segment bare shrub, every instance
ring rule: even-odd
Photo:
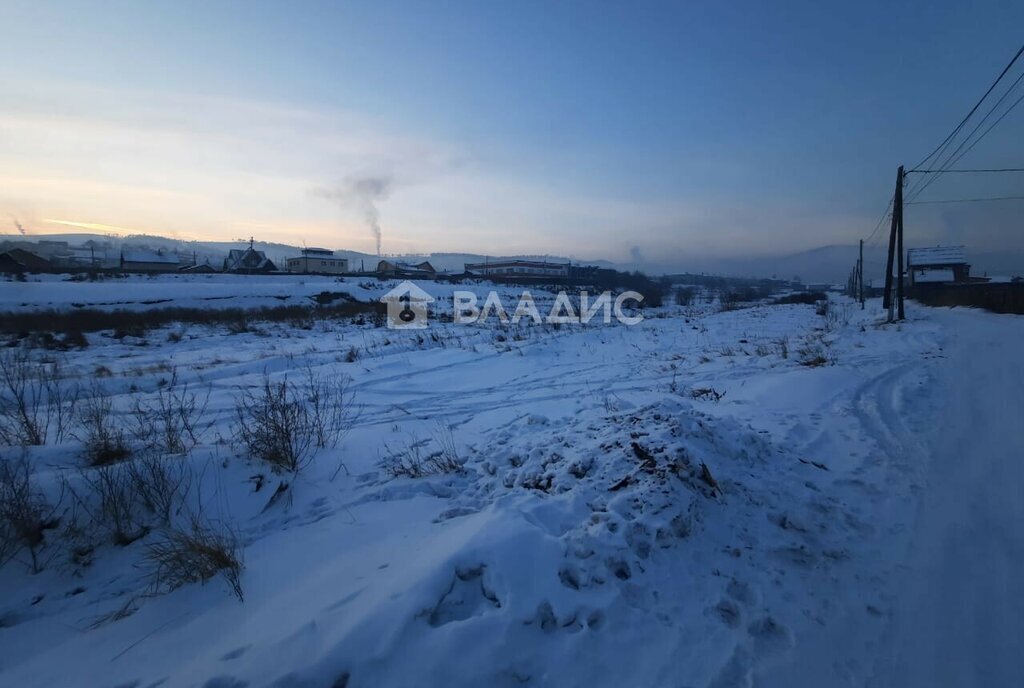
[[[79,330],[72,330],[65,333],[61,343],[63,348],[66,350],[71,348],[84,349],[89,346],[88,340],[84,334]]]
[[[737,310],[743,307],[743,304],[751,303],[759,300],[767,296],[763,291],[751,286],[740,286],[721,290],[719,296],[719,308],[720,312],[725,312]]]
[[[692,288],[678,288],[675,293],[675,300],[677,305],[684,306],[689,306],[693,304],[697,294],[696,290]]]
[[[32,573],[38,573],[42,567],[38,556],[45,544],[46,532],[56,527],[58,520],[55,516],[56,507],[50,505],[34,483],[32,466],[26,456],[15,460],[0,460],[0,567],[23,550],[28,551]]]
[[[262,385],[254,391],[246,390],[236,400],[236,421],[235,436],[245,446],[252,457],[262,460],[277,468],[295,472],[304,467],[310,458],[311,450],[317,438],[313,417],[304,401],[302,391],[286,379],[280,382],[273,382],[265,375]]]
[[[706,387],[704,388],[696,388],[690,391],[691,398],[699,400],[708,400],[718,402],[725,397],[726,392],[720,392],[712,387]]]
[[[825,329],[829,332],[848,325],[851,318],[851,310],[849,304],[840,304],[827,301],[823,302],[824,308],[819,310],[819,315],[823,316],[825,320]]]
[[[835,362],[831,351],[828,345],[820,334],[806,337],[801,345],[797,350],[798,359],[798,363],[803,366],[810,367],[817,367],[831,364]]]
[[[170,381],[158,390],[155,398],[147,401],[136,399],[132,415],[134,420],[133,434],[145,449],[166,454],[186,454],[199,443],[210,424],[202,422],[208,403],[210,390],[202,397],[190,391],[187,384],[179,386],[176,371],[172,370]]]
[[[113,412],[113,403],[110,397],[103,394],[100,388],[94,385],[87,396],[78,405],[78,419],[79,431],[77,438],[83,443],[83,454],[89,466],[101,466],[125,460],[130,457],[131,453],[123,426]]]
[[[306,395],[308,400],[309,414],[314,433],[316,446],[320,448],[333,448],[345,437],[355,419],[352,401],[351,378],[344,374],[316,375],[310,365],[306,367]]]
[[[148,534],[149,528],[140,512],[143,505],[142,497],[137,489],[130,469],[124,464],[113,464],[80,471],[80,485],[68,487],[77,505],[87,514],[91,525],[105,530],[113,543],[122,546],[129,545]]]
[[[193,483],[193,475],[187,463],[177,459],[170,459],[150,453],[127,464],[126,468],[131,488],[147,511],[164,525],[169,524],[176,513],[181,507]]]
[[[61,367],[57,360],[47,361],[36,360],[24,349],[12,349],[0,354],[0,442],[7,445],[41,445],[46,443],[52,427],[55,440],[59,443],[65,439],[68,433],[78,397],[78,385],[63,383]]]
[[[221,309],[176,307],[148,309],[144,311],[108,310],[85,308],[62,311],[51,309],[39,309],[28,311],[0,311],[0,333],[40,332],[45,333],[79,331],[83,332],[112,331],[116,339],[128,336],[144,337],[147,330],[174,324],[179,325],[191,324],[210,325],[237,323],[243,319],[253,322],[280,322],[302,317],[330,318],[339,319],[359,317],[371,314],[384,326],[385,305],[373,300],[368,302],[343,300],[329,305],[308,306],[296,304],[252,309],[230,308]]]
[[[812,291],[810,292],[798,292],[778,297],[774,299],[772,303],[777,305],[798,304],[815,305],[818,301],[827,300],[827,295],[823,292]]]
[[[782,336],[776,343],[778,350],[779,355],[784,359],[788,359],[789,355],[789,348],[788,337]]]
[[[237,535],[228,528],[217,528],[198,517],[192,517],[186,527],[170,527],[160,532],[159,536],[147,545],[145,564],[148,568],[151,590],[154,595],[169,592],[188,584],[197,583],[204,584],[218,574],[222,576],[239,600],[244,600],[240,577],[243,568],[242,549]]]
[[[450,428],[446,433],[434,438],[438,448],[430,452],[425,451],[425,441],[414,441],[396,451],[386,446],[388,454],[378,463],[385,473],[394,478],[402,477],[419,478],[433,475],[458,473],[463,471],[463,463],[459,455]]]
[[[244,334],[252,331],[248,320],[243,314],[242,316],[227,323],[227,329],[230,334]]]

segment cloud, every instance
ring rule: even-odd
[[[665,262],[688,263],[703,256],[781,252],[839,241],[852,241],[878,217],[843,216],[830,210],[816,213],[786,202],[743,199],[726,194],[663,198],[616,195],[620,190],[560,178],[558,168],[541,172],[535,159],[527,172],[514,153],[499,148],[480,150],[343,110],[301,108],[265,102],[161,92],[122,91],[65,84],[16,84],[0,118],[0,176],[0,213],[28,217],[20,208],[33,208],[33,217],[63,218],[80,226],[130,227],[180,237],[235,238],[238,225],[256,226],[261,239],[299,243],[304,240],[334,248],[380,250],[384,230],[389,243],[406,251],[474,251],[484,253],[545,253],[658,264]],[[351,211],[339,218],[338,205]]]

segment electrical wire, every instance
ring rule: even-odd
[[[988,169],[950,169],[946,170],[930,169],[917,169],[907,170],[905,174],[915,173],[920,174],[947,173],[996,173],[1019,172],[1024,172],[1024,168],[992,168]]]
[[[1024,52],[1024,46],[1023,44],[993,83],[967,114],[948,136],[930,154],[914,167],[919,168],[921,167],[952,140],[959,132],[970,118],[977,110],[988,96],[995,88],[1005,75],[1012,67],[1017,60]]]
[[[903,205],[925,205],[938,204],[961,203],[966,203],[994,201],[1024,200],[1024,196],[1005,196],[1003,197],[973,198],[971,199],[949,199],[925,201],[918,201],[908,202]]]
[[[979,143],[988,133],[997,124],[1019,104],[1020,98],[1016,101],[978,137],[971,142],[972,138],[1021,82],[1024,78],[1023,71],[989,110],[939,167],[939,171],[934,176],[930,177],[914,191],[908,194],[908,202],[912,201],[919,196],[944,173]],[[969,146],[965,151],[964,148],[971,141]]]

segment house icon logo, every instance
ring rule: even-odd
[[[409,281],[404,281],[388,292],[379,300],[387,305],[387,327],[391,329],[425,329],[428,325],[428,304],[435,300],[430,294]]]

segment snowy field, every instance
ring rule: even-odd
[[[377,298],[398,282],[382,282],[377,280],[308,275],[270,275],[250,276],[226,274],[196,275],[155,274],[150,276],[109,277],[94,281],[74,281],[67,275],[32,275],[27,282],[10,281],[0,285],[0,312],[18,312],[44,310],[68,311],[80,308],[127,311],[174,307],[193,308],[256,308],[298,304],[307,305],[312,297],[324,292],[345,293],[362,300]]]
[[[125,427],[132,456],[112,469],[88,468],[79,431],[56,439],[52,422],[46,446],[0,449],[8,463],[26,458],[55,520],[36,549],[21,549],[0,571],[0,686],[592,686],[909,685],[907,662],[942,663],[933,643],[904,647],[904,641],[944,625],[914,567],[930,570],[948,529],[916,525],[919,512],[957,522],[957,487],[934,467],[970,456],[962,410],[945,403],[971,382],[950,373],[951,360],[992,339],[992,361],[1012,351],[1024,328],[1016,317],[911,307],[907,323],[884,326],[877,301],[865,311],[836,296],[826,317],[809,305],[759,305],[723,313],[706,303],[648,309],[641,325],[537,326],[431,324],[426,331],[391,331],[368,323],[256,324],[243,333],[202,326],[177,326],[119,339],[90,332],[88,348],[63,353],[35,352],[60,361],[61,384],[91,386],[110,403],[111,423]],[[385,289],[325,279],[195,277],[120,282],[0,284],[0,310],[197,303],[281,301],[334,290],[374,299]],[[285,380],[296,391],[321,384],[345,402],[344,431],[321,447],[311,444],[299,472],[275,471],[239,441],[238,399]],[[241,601],[225,575],[178,586],[154,574],[154,548],[176,524],[199,519],[238,544]],[[141,498],[114,518],[91,487],[100,473],[154,457],[185,484],[163,513]],[[137,409],[168,399],[196,398],[196,436],[171,457],[140,446]],[[1016,549],[994,564],[1008,594],[1022,587],[1012,564],[1024,558]],[[1000,381],[1014,397],[1000,417],[1020,424],[1020,371]],[[999,498],[1020,518],[1018,472],[1009,471]],[[963,670],[996,681],[1015,668],[996,662]],[[1020,616],[1006,620],[994,643],[1020,642]],[[1020,451],[1019,428],[1010,440],[989,448],[997,454]],[[965,488],[983,488],[988,472],[975,466]],[[971,375],[997,378],[982,360]],[[969,628],[970,609],[951,619]],[[440,299],[454,287],[428,285]],[[995,420],[976,410],[987,433]]]

